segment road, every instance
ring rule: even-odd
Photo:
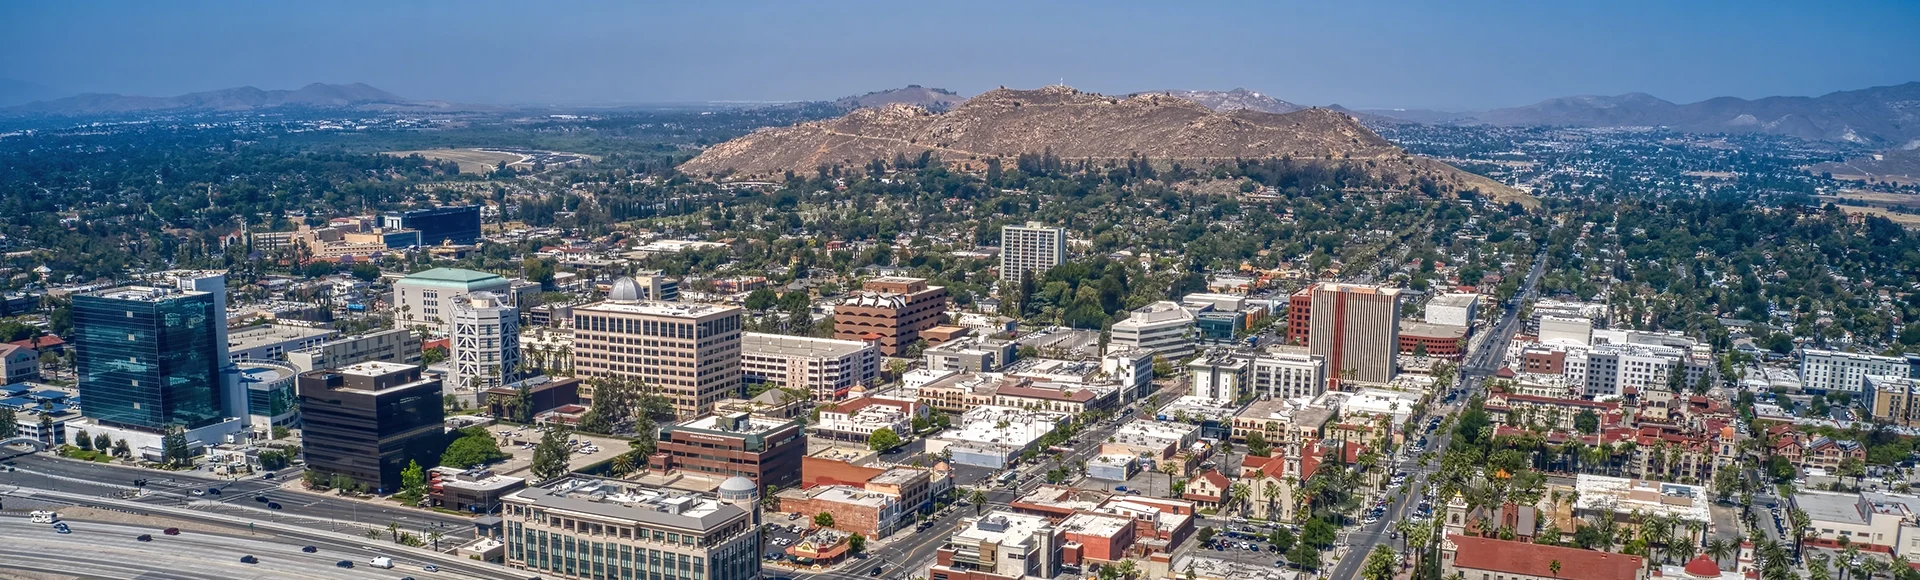
[[[9,575],[4,570],[52,571],[84,578],[214,580],[257,578],[397,578],[427,575],[419,564],[400,557],[394,570],[375,569],[367,564],[374,557],[382,554],[337,542],[295,543],[271,536],[252,537],[186,531],[177,536],[167,536],[148,526],[67,520],[71,534],[56,534],[50,525],[29,523],[25,517],[0,516],[0,536],[8,539],[0,544],[0,577]],[[255,565],[239,562],[241,555],[253,555],[259,560]],[[335,567],[339,560],[354,561],[354,569]],[[316,553],[302,553],[302,545],[316,545]],[[135,541],[142,533],[153,536],[150,542]]]
[[[1486,378],[1499,368],[1510,340],[1521,323],[1517,320],[1518,306],[1532,299],[1536,285],[1543,272],[1545,258],[1543,254],[1535,256],[1533,265],[1516,297],[1518,301],[1504,306],[1506,310],[1487,335],[1466,358],[1456,374],[1460,387],[1466,389],[1469,398],[1482,392]],[[1409,476],[1406,489],[1413,491],[1391,501],[1383,518],[1372,524],[1363,525],[1359,529],[1346,532],[1346,542],[1351,548],[1324,578],[1358,579],[1367,554],[1377,545],[1388,540],[1387,532],[1392,525],[1410,518],[1412,508],[1425,486],[1428,475],[1437,470],[1438,462],[1433,461],[1430,468],[1408,467]],[[1443,430],[1430,437],[1430,443],[1436,457],[1444,455],[1453,435],[1451,430]],[[1392,467],[1413,463],[1405,459],[1396,459]]]
[[[12,471],[0,472],[0,484],[72,493],[114,497],[137,489],[132,484],[137,479],[147,479],[146,494],[134,500],[146,504],[187,508],[249,518],[354,533],[369,527],[385,528],[389,523],[398,523],[404,531],[419,533],[436,526],[445,535],[441,543],[462,543],[475,537],[472,519],[423,510],[405,508],[279,488],[277,481],[252,478],[233,481],[203,476],[193,472],[167,472],[72,460],[37,453],[8,458]],[[273,511],[254,498],[264,494],[283,507]],[[220,496],[192,496],[191,490],[221,488]],[[286,471],[285,477],[298,477],[298,471]]]

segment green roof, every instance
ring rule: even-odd
[[[455,268],[435,268],[407,275],[408,280],[427,280],[466,283],[500,279],[499,275],[477,271]]]

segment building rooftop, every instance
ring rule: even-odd
[[[1068,418],[1068,414],[1048,411],[1034,411],[991,405],[983,405],[965,412],[952,427],[937,434],[934,438],[951,441],[1000,444],[1016,446],[1023,446],[1054,430],[1063,421]]]
[[[701,493],[598,478],[574,476],[543,487],[523,489],[507,496],[509,501],[527,502],[539,508],[584,514],[606,519],[621,520],[694,530],[710,530],[722,524],[750,515],[744,508],[723,502],[716,497]]]
[[[418,368],[417,365],[379,361],[369,361],[338,368],[334,372],[349,376],[372,377],[382,376],[398,372],[402,372]]]
[[[1447,540],[1457,546],[1456,567],[1505,573],[1534,577],[1551,577],[1569,573],[1586,580],[1636,580],[1645,561],[1637,556],[1547,545],[1459,535],[1448,535]],[[1559,562],[1561,572],[1555,573],[1552,562]]]
[[[742,333],[741,348],[742,353],[754,353],[774,356],[839,358],[874,347],[867,342],[749,332]]]
[[[99,291],[91,295],[96,297],[117,300],[146,302],[155,303],[174,299],[208,294],[207,292],[172,288],[134,285],[118,287]]]
[[[1575,509],[1622,513],[1637,512],[1672,516],[1691,521],[1711,522],[1708,495],[1703,487],[1691,485],[1583,474],[1576,477],[1575,487],[1578,494]]]
[[[899,485],[911,483],[917,479],[932,475],[927,470],[903,467],[894,467],[875,476],[867,481],[871,484],[892,485]]]
[[[1296,580],[1300,573],[1271,566],[1237,562],[1209,557],[1192,555],[1184,555],[1172,562],[1167,578],[1185,578],[1190,577],[1196,580]]]
[[[1025,546],[1027,542],[1036,531],[1050,527],[1051,523],[1046,517],[1020,514],[1002,510],[996,510],[968,521],[968,525],[953,534],[953,540],[969,540],[973,542],[990,542],[1004,546]]]
[[[637,302],[601,302],[576,308],[576,313],[585,312],[600,312],[690,318],[703,317],[740,309],[736,307],[712,304],[648,301]]]
[[[301,340],[309,338],[330,335],[336,333],[334,329],[303,326],[270,324],[231,330],[228,335],[229,346],[230,350],[244,350],[275,343]]]
[[[1059,528],[1066,533],[1081,534],[1105,538],[1113,538],[1125,529],[1133,525],[1132,519],[1122,517],[1089,513],[1077,513],[1068,517],[1059,524]]]
[[[1861,511],[1861,494],[1816,491],[1801,491],[1794,495],[1794,505],[1805,511],[1812,522],[1830,522],[1863,525],[1867,524],[1868,514]]]
[[[427,270],[407,275],[402,281],[407,283],[428,282],[437,282],[466,285],[496,281],[505,282],[504,278],[496,274],[456,268],[446,268],[442,267]]]
[[[711,414],[672,425],[671,429],[688,429],[719,433],[746,435],[764,435],[793,424],[792,420],[780,420],[754,416],[748,413],[735,412],[724,414]]]
[[[441,475],[440,486],[479,491],[500,491],[525,482],[523,478],[504,476],[485,469],[465,470],[441,466],[432,469]]]
[[[1442,294],[1434,297],[1428,301],[1428,307],[1438,306],[1449,307],[1465,307],[1470,306],[1478,302],[1480,297],[1476,294],[1458,293],[1451,293],[1449,294]]]
[[[1111,498],[1111,493],[1054,485],[1042,485],[1013,501],[1017,504],[1029,504],[1047,507],[1065,511],[1092,511]]]
[[[874,508],[879,508],[893,502],[893,497],[882,493],[867,491],[863,488],[845,485],[825,485],[802,490],[802,494],[816,500]]]
[[[1419,321],[1402,319],[1399,323],[1399,332],[1402,336],[1435,337],[1459,339],[1465,337],[1468,329],[1464,326],[1428,323]]]

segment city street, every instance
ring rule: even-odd
[[[1363,526],[1356,530],[1344,530],[1343,535],[1349,548],[1344,557],[1321,577],[1343,579],[1358,578],[1367,553],[1386,539],[1389,527],[1410,517],[1409,506],[1417,503],[1417,492],[1425,486],[1426,476],[1438,469],[1438,461],[1433,461],[1430,468],[1405,468],[1410,474],[1406,489],[1413,491],[1391,501],[1384,518],[1373,524]],[[1457,372],[1459,387],[1465,389],[1469,397],[1479,394],[1484,386],[1484,380],[1499,368],[1510,340],[1520,323],[1517,319],[1518,308],[1508,306],[1497,323],[1491,328],[1488,334],[1467,357]],[[1534,289],[1542,273],[1545,259],[1544,255],[1536,256],[1532,268],[1516,297],[1522,303],[1532,298]],[[1431,437],[1430,446],[1436,458],[1443,456],[1452,439],[1452,430],[1444,430]],[[1436,505],[1445,502],[1445,498],[1435,498]]]

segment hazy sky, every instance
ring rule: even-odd
[[[823,99],[917,83],[974,94],[1001,85],[1026,88],[1061,82],[1095,92],[1118,93],[1169,88],[1258,90],[1302,104],[1457,109],[1518,105],[1554,96],[1645,92],[1683,103],[1716,96],[1808,95],[1920,80],[1920,2],[1466,1],[1430,2],[1083,2],[907,1],[859,2],[522,2],[0,2],[0,76],[71,91],[163,95],[231,87],[294,88],[310,82],[365,82],[407,97],[482,103],[625,103],[670,101]]]

